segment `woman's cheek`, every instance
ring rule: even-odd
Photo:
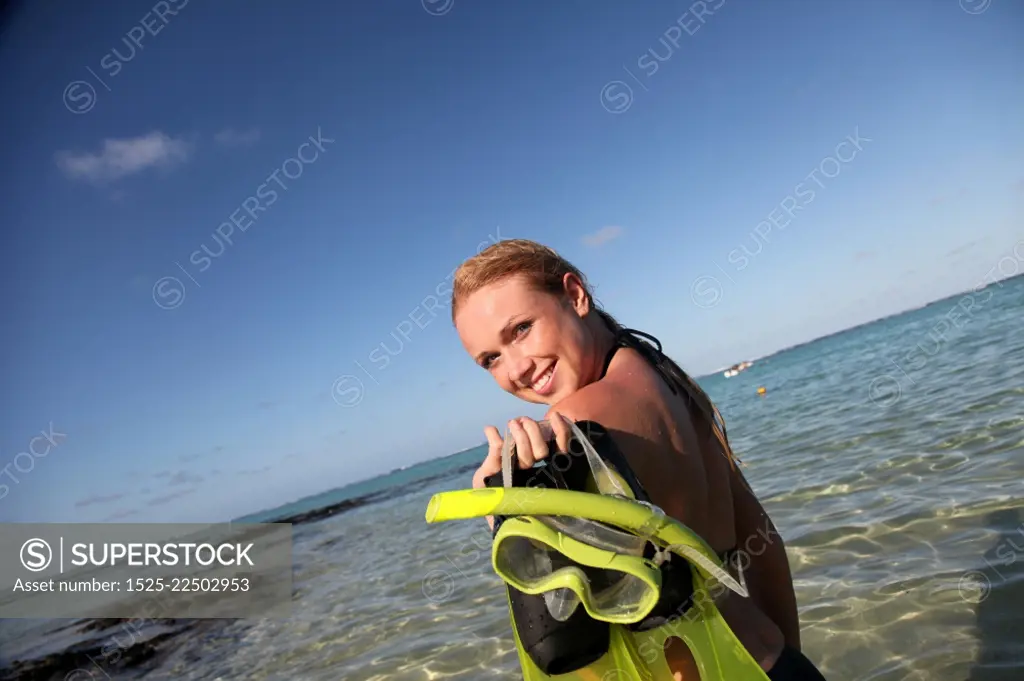
[[[500,368],[495,368],[490,371],[491,376],[499,386],[502,389],[507,392],[512,392],[512,387],[507,375],[502,373]]]

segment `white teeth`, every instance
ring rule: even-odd
[[[548,383],[552,375],[553,371],[553,365],[542,375],[538,381],[534,383],[533,388],[537,390],[543,389]]]

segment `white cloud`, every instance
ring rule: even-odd
[[[186,161],[191,153],[191,146],[184,139],[175,139],[156,131],[140,137],[124,139],[108,139],[104,141],[102,151],[98,153],[59,152],[56,158],[58,167],[71,178],[97,182],[116,180],[156,167],[169,167]]]
[[[588,246],[596,248],[605,244],[617,238],[623,234],[623,229],[619,226],[606,226],[595,232],[588,234],[583,237],[583,242]]]
[[[216,133],[214,139],[217,144],[228,147],[234,147],[249,146],[256,143],[261,137],[261,133],[259,129],[255,127],[245,131],[240,131],[230,127]]]

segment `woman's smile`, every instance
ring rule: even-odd
[[[551,393],[554,388],[554,382],[553,380],[557,364],[557,360],[533,381],[531,387],[534,392],[540,395],[545,396]]]

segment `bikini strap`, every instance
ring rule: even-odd
[[[637,351],[654,370],[660,375],[674,395],[683,395],[690,407],[700,406],[701,401],[685,381],[674,376],[663,366],[663,362],[669,359],[663,354],[661,342],[655,337],[642,331],[621,327],[614,331],[613,345],[606,356],[600,378],[604,378],[615,354],[620,347],[627,347]],[[729,445],[725,431],[724,420],[716,405],[707,398],[711,408],[710,414],[701,408],[710,427],[732,467],[735,468],[737,462],[742,464]]]
[[[664,355],[660,341],[654,336],[641,331],[627,328],[621,328],[615,332],[612,346],[605,358],[604,365],[600,377],[604,378],[618,349],[623,347],[627,347],[640,353],[665,381],[674,395],[679,393],[679,386],[673,377],[662,368],[661,361]],[[688,399],[693,399],[688,390],[684,389]]]

